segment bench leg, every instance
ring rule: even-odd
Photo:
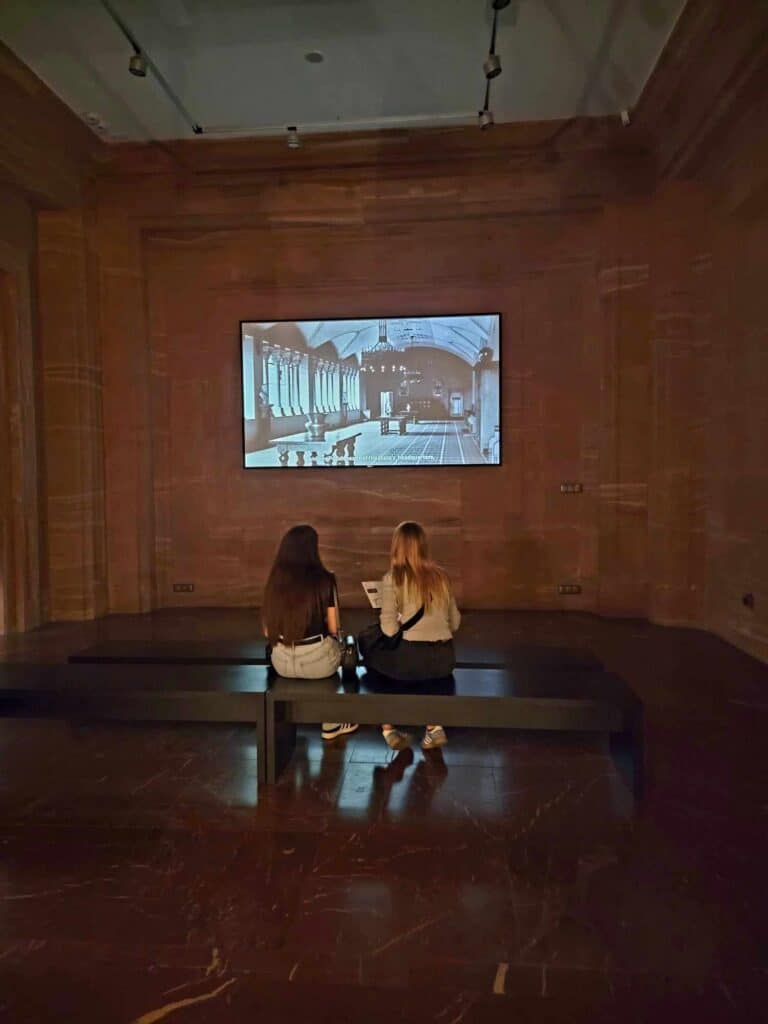
[[[267,751],[266,728],[266,714],[262,714],[261,718],[256,722],[257,742],[257,778],[259,790],[267,781]]]
[[[274,717],[276,713],[276,707],[275,703],[267,699],[266,706],[266,778],[267,784],[273,784],[276,780],[275,747],[275,726]]]
[[[268,784],[275,784],[282,770],[294,752],[296,740],[296,725],[286,719],[286,706],[283,702],[267,701],[266,755],[266,779]]]
[[[610,750],[620,775],[631,790],[637,803],[642,800],[645,790],[645,753],[642,715],[637,717],[625,732],[610,734]]]

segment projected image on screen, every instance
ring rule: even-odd
[[[245,466],[286,468],[471,465],[493,465],[501,462],[499,379],[500,324],[498,314],[468,316],[241,323]]]

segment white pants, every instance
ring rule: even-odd
[[[278,643],[273,648],[271,656],[272,665],[279,675],[288,678],[318,679],[331,676],[339,669],[341,658],[341,647],[335,637],[327,636],[314,643],[297,646],[291,646]],[[323,729],[335,728],[339,723],[323,723]]]
[[[292,646],[279,643],[274,646],[271,656],[272,664],[279,675],[288,678],[297,678],[318,679],[333,675],[339,668],[341,657],[340,645],[335,637],[327,636],[311,644]]]

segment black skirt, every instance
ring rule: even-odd
[[[391,679],[407,681],[417,681],[431,679],[440,679],[451,675],[455,666],[455,651],[452,639],[443,641],[414,641],[402,640],[397,648],[390,650],[379,647],[370,647],[364,632],[359,638],[360,652],[367,668]]]

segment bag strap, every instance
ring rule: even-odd
[[[400,632],[403,633],[417,624],[423,617],[425,613],[425,607],[423,604],[413,616],[400,626]]]
[[[341,622],[341,617],[338,590],[335,574],[332,574],[332,583],[333,605],[336,611],[337,631],[337,636],[342,638],[343,632]]]

